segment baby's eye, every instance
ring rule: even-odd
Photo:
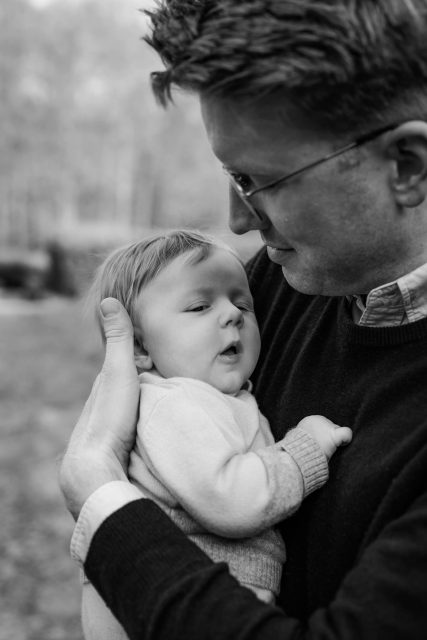
[[[206,303],[200,303],[202,304],[198,304],[191,307],[186,310],[188,312],[201,312],[207,309],[210,306]]]
[[[236,302],[235,305],[237,308],[243,312],[252,312],[254,311],[253,304],[248,301],[249,302],[244,301],[240,302]]]

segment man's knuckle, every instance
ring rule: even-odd
[[[127,340],[131,338],[131,332],[127,330],[123,330],[123,328],[109,328],[105,335],[107,342],[119,342]]]

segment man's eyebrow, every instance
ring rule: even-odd
[[[236,168],[236,165],[231,165],[226,163],[222,163],[221,167],[231,173],[248,173],[248,171],[239,167],[239,169]]]
[[[227,172],[234,174],[239,174],[251,176],[266,176],[274,174],[274,170],[265,166],[265,165],[257,167],[250,167],[242,165],[237,168],[234,164],[234,166],[223,163],[222,166]]]
[[[237,164],[231,164],[223,163],[222,166],[229,171],[239,173],[249,173],[253,172],[253,168],[245,167],[243,163],[237,167]]]

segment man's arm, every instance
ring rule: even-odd
[[[313,612],[306,621],[287,617],[282,611],[259,602],[251,592],[239,585],[229,574],[225,565],[214,564],[177,529],[157,506],[146,500],[133,502],[112,515],[103,523],[94,536],[85,565],[88,576],[121,622],[132,640],[168,640],[212,638],[219,640],[284,640],[293,639],[398,640],[422,640],[427,628],[427,545],[427,492],[415,499],[409,510],[388,525],[374,542],[369,545],[344,580],[333,601],[326,607]]]

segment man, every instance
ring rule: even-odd
[[[253,380],[256,395],[277,439],[303,416],[315,412],[352,427],[355,441],[332,462],[327,486],[307,500],[297,514],[281,527],[288,550],[278,608],[264,606],[231,579],[225,566],[213,564],[176,529],[158,508],[126,483],[126,459],[133,440],[138,398],[130,326],[122,309],[111,298],[103,303],[107,344],[106,362],[74,433],[62,469],[62,486],[72,513],[79,518],[73,542],[74,555],[84,562],[87,574],[132,638],[239,638],[263,640],[297,638],[424,639],[427,627],[427,426],[427,156],[427,0],[220,0],[172,0],[162,3],[153,15],[152,43],[165,61],[166,71],[153,76],[153,85],[159,100],[166,101],[172,84],[198,92],[208,138],[231,181],[230,227],[237,233],[258,229],[267,247],[247,265],[262,333],[263,351]]]

